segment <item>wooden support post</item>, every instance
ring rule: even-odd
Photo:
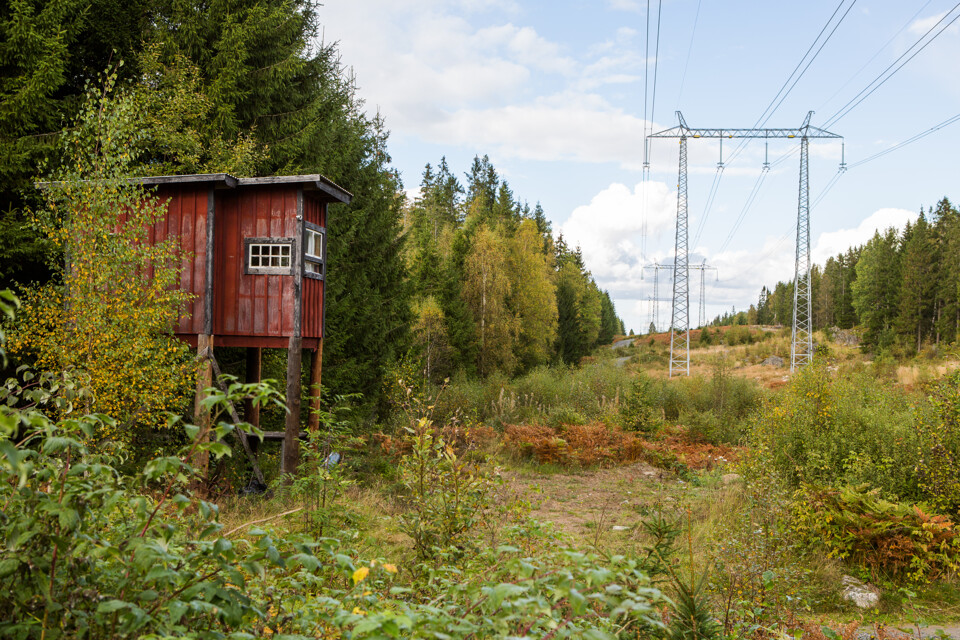
[[[206,389],[212,386],[212,365],[210,357],[213,347],[213,335],[199,334],[198,339],[197,355],[199,362],[196,385],[194,412],[194,424],[201,428],[197,437],[200,442],[208,442],[210,435],[211,417],[208,409],[202,406],[202,401],[207,397]],[[208,452],[204,451],[194,453],[190,463],[197,469],[199,478],[205,478],[208,470]]]
[[[299,454],[300,413],[301,403],[301,354],[302,338],[297,335],[291,336],[288,349],[286,396],[288,412],[286,416],[282,462],[281,469],[288,483],[292,481],[297,469]]]
[[[308,420],[308,429],[311,433],[317,431],[319,427],[319,417],[318,412],[320,408],[321,400],[321,381],[323,342],[321,339],[316,350],[313,351],[311,360],[310,383],[310,412]]]
[[[258,347],[247,347],[246,352],[245,383],[256,383],[261,381],[262,369],[262,348]],[[244,402],[244,420],[255,427],[259,428],[260,424],[260,407],[249,399]],[[251,440],[251,447],[255,453],[259,444],[258,438]]]

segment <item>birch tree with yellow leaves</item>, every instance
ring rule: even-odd
[[[63,137],[62,164],[50,172],[50,180],[41,184],[47,206],[34,212],[33,219],[58,256],[52,282],[22,291],[23,307],[9,336],[9,355],[42,371],[82,373],[93,396],[88,410],[116,418],[115,432],[98,434],[98,438],[144,447],[153,428],[165,425],[167,411],[183,409],[194,378],[194,365],[188,347],[171,333],[188,296],[179,290],[179,258],[174,240],[148,241],[148,229],[164,214],[164,205],[130,178],[136,167],[135,149],[142,147],[144,133],[132,94],[115,91],[115,75],[107,75],[99,92],[91,90],[73,128]]]

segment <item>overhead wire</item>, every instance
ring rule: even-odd
[[[927,2],[903,24],[899,30],[866,61],[840,88],[817,108],[818,111],[828,104],[844,89],[872,63],[903,31],[908,28],[933,0],[927,0]]]
[[[858,0],[841,0],[799,62],[751,128],[755,129],[765,125],[783,103],[825,47]],[[700,222],[700,230],[704,226],[709,215],[719,187],[718,179],[708,199],[707,204]],[[742,139],[731,154],[726,163],[733,162],[747,146],[748,140]],[[835,19],[846,4],[846,9],[839,18]],[[722,177],[722,165],[718,174]]]
[[[932,127],[905,140],[895,145],[866,158],[849,165],[850,169],[863,165],[910,144],[927,136],[960,120],[960,114],[957,114]]]
[[[877,153],[849,165],[844,169],[853,169],[867,163],[875,160],[923,138],[960,120],[960,114],[957,114],[913,136]],[[841,168],[828,183],[816,198],[811,206],[816,206],[836,184],[845,171]]]
[[[823,127],[826,128],[836,123],[865,100],[884,84],[895,74],[928,46],[960,17],[960,12],[944,25],[939,27],[946,19],[960,7],[960,3],[958,3],[948,11],[915,42],[902,54],[863,89],[824,123]],[[938,26],[940,29],[931,38],[927,38]]]
[[[653,88],[651,101],[650,118],[651,122],[655,117],[655,112],[656,96],[659,55],[659,50],[660,30],[662,14],[662,0],[658,0],[657,21],[657,27],[655,44],[654,63]]]
[[[857,0],[853,0],[844,13],[837,22],[826,38],[823,41],[815,54],[810,59],[802,71],[793,82],[789,88],[780,99],[767,117],[763,121],[760,125],[762,128],[787,97],[813,62],[836,31],[855,4]]]
[[[654,54],[654,66],[652,88],[652,92],[648,92],[649,86],[650,14],[650,1],[647,2],[646,13],[646,29],[644,67],[644,116],[643,129],[644,133],[643,146],[643,169],[641,185],[642,192],[641,201],[641,255],[643,260],[647,261],[646,248],[648,229],[647,220],[649,195],[650,171],[650,146],[648,137],[652,132],[652,123],[655,116],[655,107],[659,52],[659,44],[662,9],[662,0],[658,0],[657,21]],[[648,93],[651,97],[648,101]]]
[[[650,4],[648,0],[646,10],[646,26],[644,65],[643,128],[643,163],[641,207],[641,257],[646,263],[647,221],[647,205],[648,201],[647,192],[647,186],[649,179],[649,154],[648,127],[648,100],[649,58],[649,38]]]
[[[694,43],[701,5],[702,0],[698,0],[698,2],[689,45],[687,54],[681,79],[680,87],[677,102],[677,110],[679,110],[680,102],[681,101],[687,73]]]
[[[742,224],[745,218],[747,213],[752,206],[769,171],[769,167],[764,167],[761,172],[750,193],[739,215],[730,231],[718,250],[718,253],[722,253],[730,243]]]
[[[841,0],[810,46],[781,87],[751,128],[759,128],[768,122],[787,96],[793,89],[819,54],[848,14],[857,0],[853,0],[839,20],[801,71],[801,67],[807,59],[847,1]],[[746,138],[740,142],[731,155],[730,162],[738,157],[747,143]]]
[[[832,126],[870,96],[904,66],[921,52],[958,19],[960,19],[960,14],[955,16],[928,39],[931,34],[955,11],[960,7],[960,2],[948,11],[902,54],[879,74],[862,90],[829,118],[823,127]],[[883,156],[920,139],[960,119],[960,113],[896,145],[846,167],[842,166],[811,204],[815,207],[839,181],[846,169],[857,167]],[[900,33],[931,3],[927,1],[911,18],[868,62],[872,61]],[[866,65],[854,76],[859,74]]]
[[[712,184],[705,203],[704,212],[699,221],[692,245],[695,247],[699,241],[709,213],[712,209],[724,170],[724,167],[721,163],[717,168]]]

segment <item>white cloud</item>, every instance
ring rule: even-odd
[[[553,98],[540,99],[528,104],[519,104],[480,110],[463,108],[425,126],[423,132],[425,138],[431,141],[457,143],[495,151],[501,156],[540,160],[576,160],[590,162],[614,162],[625,164],[638,161],[643,138],[643,120],[592,97],[569,96],[569,99]]]
[[[870,240],[877,231],[882,232],[890,227],[902,228],[906,223],[916,220],[918,213],[903,209],[895,208],[884,208],[878,210],[861,222],[856,228],[839,230],[820,234],[811,252],[814,263],[823,264],[828,258],[845,251],[849,248],[863,244]]]
[[[676,193],[664,183],[651,181],[645,188],[643,183],[636,184],[632,189],[625,184],[614,183],[593,197],[589,204],[577,207],[559,229],[571,246],[580,246],[586,263],[601,288],[610,290],[612,295],[622,297],[636,297],[644,288],[644,266],[646,262],[660,256],[651,255],[652,238],[675,225]],[[648,255],[644,255],[644,231],[649,241]]]
[[[582,243],[588,266],[592,268],[599,286],[610,291],[618,310],[628,327],[646,330],[649,314],[647,298],[653,292],[652,275],[648,270],[644,280],[640,279],[635,259],[625,259],[617,240],[609,231],[620,229],[618,216],[605,212],[618,210],[604,205],[624,187],[614,184],[596,197],[589,207],[580,207],[577,224],[572,224],[573,217],[562,228],[571,245],[582,235],[588,240]],[[785,228],[780,236],[768,235],[759,247],[690,258],[692,264],[705,257],[708,264],[718,268],[719,279],[706,275],[706,300],[709,318],[732,307],[742,310],[755,303],[763,286],[772,287],[779,281],[793,280],[795,265],[795,230]],[[827,259],[852,247],[864,244],[878,231],[882,232],[889,227],[901,228],[908,222],[916,219],[918,213],[896,208],[884,208],[876,211],[855,227],[819,234],[810,252],[814,263],[822,265]],[[671,300],[671,280],[669,272],[660,274],[659,311],[661,329],[668,323]],[[659,210],[655,211],[661,229],[672,228],[675,209],[675,192],[658,201]],[[699,278],[690,278],[691,324],[697,324],[696,310],[699,293]],[[672,263],[672,252],[660,252],[660,262]],[[593,226],[588,222],[595,216],[600,218]],[[630,232],[630,227],[624,225],[624,236]]]
[[[915,21],[909,26],[908,31],[911,33],[919,36],[924,34],[936,25],[935,33],[945,25],[951,21],[949,19],[938,25],[949,12],[942,12],[925,18],[922,18]],[[945,29],[945,33],[950,34],[956,34],[960,28],[956,22]]]
[[[602,45],[560,43],[545,37],[532,27],[502,18],[506,4],[479,0],[450,5],[439,0],[412,0],[414,8],[382,0],[364,3],[329,3],[319,12],[326,26],[326,37],[339,40],[344,57],[356,68],[361,91],[369,106],[386,114],[388,127],[396,133],[435,143],[448,143],[514,158],[618,163],[625,167],[637,163],[642,143],[643,121],[595,93],[603,86],[640,83],[643,59],[636,45],[637,31],[619,26]],[[464,12],[480,8],[490,10],[481,19]],[[364,33],[364,38],[347,38],[342,35]]]
[[[519,63],[545,71],[565,74],[572,73],[577,65],[571,58],[563,56],[560,46],[543,38],[531,27],[518,27],[509,23],[501,26],[483,28],[477,31],[474,40],[483,48],[503,50]]]

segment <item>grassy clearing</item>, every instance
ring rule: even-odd
[[[465,474],[484,473],[495,485],[479,517],[454,548],[492,548],[509,539],[532,558],[561,546],[609,558],[623,555],[645,557],[655,584],[676,600],[682,595],[684,575],[704,576],[703,601],[727,638],[770,637],[776,632],[809,638],[833,638],[822,626],[846,638],[858,630],[955,624],[960,618],[960,589],[953,552],[946,548],[923,573],[886,569],[883,562],[868,563],[828,541],[844,532],[814,511],[799,514],[820,520],[819,542],[798,526],[797,491],[811,481],[822,487],[861,487],[894,504],[937,503],[953,515],[950,489],[916,475],[916,470],[935,462],[917,457],[932,437],[953,448],[952,433],[926,399],[937,389],[948,402],[950,387],[936,386],[957,365],[949,360],[897,364],[865,358],[856,348],[829,344],[825,364],[792,381],[786,368],[758,364],[785,349],[787,337],[775,334],[752,343],[712,345],[694,351],[692,378],[668,380],[649,365],[663,355],[663,345],[641,337],[637,345],[604,351],[580,369],[538,369],[516,380],[455,381],[434,400],[431,419],[443,429]],[[417,567],[423,556],[409,535],[410,493],[404,486],[402,425],[393,425],[369,452],[348,462],[355,482],[338,499],[329,530],[342,530],[363,555],[383,558],[402,567]],[[236,500],[220,504],[225,528],[303,506],[288,495],[262,501]],[[881,589],[880,605],[864,612],[840,597],[842,575],[852,575]],[[304,531],[306,523],[296,514],[269,521],[269,526],[288,532]],[[401,583],[416,589],[419,577],[401,572]],[[919,418],[938,428],[917,428]],[[654,562],[662,552],[666,565]]]

